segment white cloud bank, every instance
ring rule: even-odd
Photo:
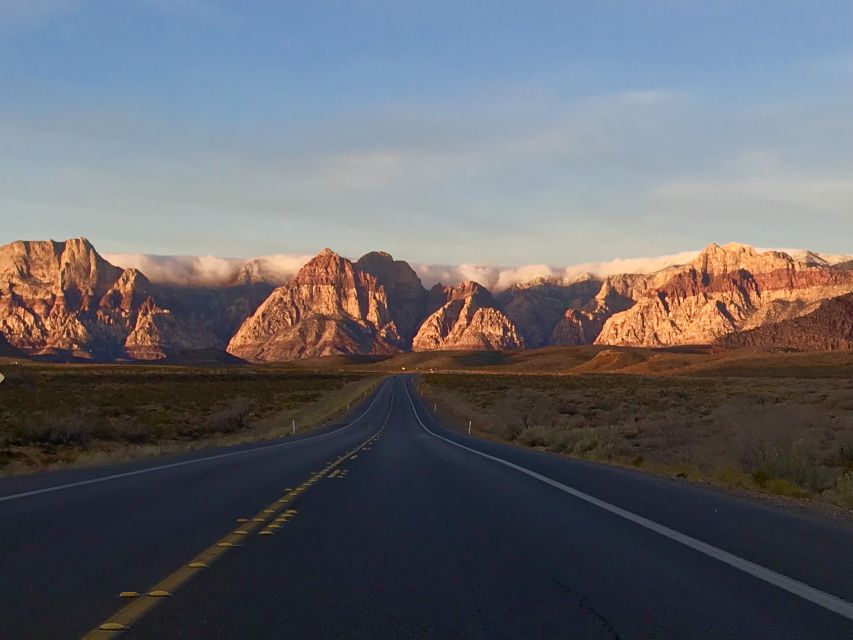
[[[658,256],[633,258],[618,258],[607,261],[582,263],[563,267],[555,267],[542,264],[533,264],[514,267],[502,267],[465,263],[457,265],[412,264],[426,288],[438,283],[453,285],[470,280],[475,281],[493,291],[501,291],[513,286],[544,278],[570,282],[587,274],[601,278],[611,275],[628,273],[641,274],[652,273],[671,266],[689,263],[699,255],[699,249]],[[171,256],[131,253],[108,253],[103,256],[113,264],[126,268],[136,268],[154,282],[184,285],[209,286],[233,283],[241,272],[249,271],[257,280],[263,279],[277,285],[288,282],[313,255],[279,254],[246,259],[226,258],[211,256]],[[828,265],[852,260],[853,256],[838,254],[820,254],[801,249],[781,249],[798,259],[805,259],[807,255],[820,258]]]
[[[264,279],[275,284],[282,284],[290,280],[312,255],[281,254],[244,259],[209,256],[174,256],[133,253],[109,253],[104,255],[107,260],[121,267],[138,269],[152,281],[172,284],[206,286],[226,284],[235,281],[241,272],[250,271],[257,279]],[[668,266],[690,262],[699,251],[689,251],[675,254],[645,258],[614,259],[609,261],[578,264],[565,267],[555,267],[542,264],[533,264],[514,267],[504,267],[472,264],[448,265],[417,264],[413,266],[427,288],[437,283],[452,284],[473,280],[494,291],[500,291],[517,284],[543,278],[550,278],[569,281],[586,274],[602,277],[618,273],[650,273]]]
[[[630,258],[619,258],[607,261],[582,263],[563,267],[556,267],[543,264],[533,264],[514,267],[501,267],[470,264],[450,265],[415,265],[415,269],[426,286],[441,282],[447,284],[454,284],[472,279],[494,291],[500,291],[516,285],[543,278],[570,281],[587,274],[602,278],[611,275],[622,273],[651,273],[669,266],[688,263],[698,255],[699,250],[652,257]]]
[[[227,258],[212,256],[174,256],[131,253],[108,253],[103,256],[110,262],[121,267],[138,269],[153,282],[183,285],[207,286],[227,284],[235,281],[241,272],[249,272],[257,279],[263,279],[275,284],[282,284],[291,279],[296,273],[312,256],[307,255],[283,254],[264,256],[249,259]]]

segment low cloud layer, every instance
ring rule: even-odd
[[[184,285],[210,286],[232,283],[238,280],[241,274],[249,273],[256,279],[282,284],[290,280],[312,255],[280,254],[247,259],[227,258],[212,256],[172,256],[132,253],[113,253],[104,255],[112,263],[125,268],[136,268],[154,282]],[[618,273],[649,273],[671,265],[689,262],[697,255],[698,250],[669,255],[646,258],[616,259],[610,261],[572,265],[567,267],[556,267],[540,264],[506,267],[471,264],[449,265],[418,264],[412,265],[427,288],[437,283],[452,284],[473,280],[494,291],[500,291],[518,284],[542,278],[548,278],[569,281],[586,274],[602,277]]]
[[[489,266],[466,263],[455,265],[416,264],[412,265],[425,286],[429,288],[438,283],[453,285],[472,280],[494,291],[501,291],[516,285],[544,278],[570,282],[588,274],[600,278],[610,275],[628,273],[647,274],[675,265],[685,264],[695,259],[699,252],[695,250],[650,257],[618,258],[607,261],[582,263],[563,267],[534,264],[512,267]],[[154,282],[184,285],[210,286],[233,283],[239,280],[242,274],[248,274],[255,280],[263,280],[279,285],[288,282],[313,255],[279,254],[246,259],[226,258],[211,256],[171,256],[144,254],[105,254],[105,258],[112,263],[125,268],[136,268]],[[816,254],[800,249],[783,249],[797,259],[820,258],[828,265],[851,260],[852,255]]]
[[[250,259],[225,258],[213,256],[173,256],[131,253],[114,253],[103,256],[110,262],[121,267],[138,269],[153,282],[183,285],[207,286],[227,284],[236,282],[242,274],[247,274],[258,280],[265,280],[275,284],[282,284],[290,280],[296,273],[312,256],[306,255],[281,254],[257,257]]]
[[[514,267],[501,267],[470,264],[452,265],[418,265],[414,267],[426,287],[436,283],[455,284],[471,279],[495,291],[501,291],[516,285],[543,278],[571,281],[588,274],[599,277],[622,273],[650,273],[669,266],[687,263],[698,255],[699,251],[688,251],[674,254],[651,257],[622,259],[618,258],[608,261],[584,263],[561,267],[556,267],[543,264],[533,264]]]

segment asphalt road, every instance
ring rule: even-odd
[[[344,423],[293,441],[107,467],[0,480],[0,638],[624,638],[853,638],[853,529],[847,523],[774,507],[678,482],[483,441],[447,429],[433,420],[403,377],[389,380]],[[122,631],[97,631],[104,622],[129,627]],[[139,592],[138,597],[120,598],[119,592]]]

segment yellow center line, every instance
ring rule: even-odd
[[[83,636],[83,640],[98,640],[116,637],[117,633],[128,629],[162,601],[167,598],[202,570],[209,567],[220,557],[231,549],[242,546],[248,536],[259,529],[258,535],[270,536],[279,527],[297,514],[297,510],[292,508],[284,509],[285,505],[300,495],[318,480],[326,476],[344,462],[357,457],[357,452],[377,438],[384,430],[390,417],[393,406],[393,395],[387,415],[378,432],[350,451],[326,465],[322,470],[313,473],[297,487],[285,489],[285,494],[251,518],[237,518],[238,525],[236,529],[194,557],[192,561],[180,567],[147,591],[137,597],[129,595],[136,592],[122,592],[122,596],[134,598],[131,602],[120,609],[106,621]],[[276,516],[284,510],[283,516]]]

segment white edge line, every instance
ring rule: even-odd
[[[646,518],[577,490],[527,468],[467,446],[433,432],[425,425],[416,408],[406,383],[405,388],[415,416],[423,429],[433,436],[455,446],[513,469],[529,476],[572,496],[623,518],[672,540],[791,593],[853,621],[853,604],[834,595],[827,593],[719,548],[655,522]]]
[[[343,426],[330,432],[297,440],[287,440],[283,442],[244,449],[239,451],[219,454],[151,467],[59,485],[39,489],[0,497],[0,503],[37,495],[47,493],[139,475],[167,469],[206,462],[219,459],[271,450],[277,448],[319,440],[339,433],[362,419],[372,408],[381,394],[382,388],[376,394],[368,407],[355,419]]]

